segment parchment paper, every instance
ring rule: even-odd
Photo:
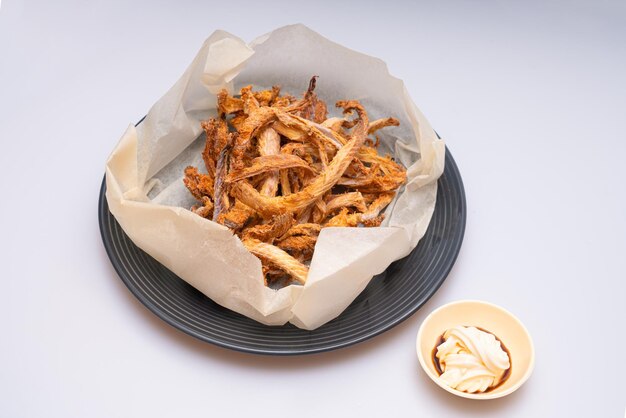
[[[434,209],[438,177],[443,173],[445,146],[410,99],[402,82],[390,75],[381,60],[358,53],[330,41],[301,24],[280,28],[247,44],[237,37],[219,30],[208,38],[182,77],[150,110],[144,121],[136,127],[130,125],[111,155],[106,166],[107,198],[110,210],[133,242],[176,274],[219,304],[269,326],[290,322],[301,328],[312,330],[338,316],[366,286],[373,276],[385,270],[390,263],[407,255],[424,235]],[[401,125],[380,131],[380,154],[388,152],[408,168],[408,182],[386,211],[387,218],[380,228],[326,228],[319,234],[306,285],[291,285],[276,291],[264,286],[260,263],[226,227],[200,217],[187,210],[195,202],[182,183],[183,169],[188,165],[202,167],[201,152],[203,145],[200,121],[216,115],[216,92],[225,87],[233,94],[248,83],[263,89],[279,84],[283,91],[298,96],[305,90],[312,75],[319,75],[316,93],[330,105],[341,99],[357,99],[366,107],[371,120],[392,115],[400,120]]]

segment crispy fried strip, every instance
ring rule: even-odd
[[[349,214],[348,209],[344,207],[338,214],[328,220],[324,225],[324,227],[355,227],[361,222],[362,218],[362,213],[357,213]]]
[[[227,213],[221,213],[218,218],[213,220],[226,226],[235,231],[237,231],[244,227],[248,220],[255,215],[255,211],[249,207],[245,205],[239,201],[235,201],[234,205],[230,209]]]
[[[288,170],[280,170],[279,174],[280,178],[281,191],[283,196],[287,196],[292,194]]]
[[[389,118],[384,118],[375,120],[371,122],[370,123],[368,127],[368,135],[373,133],[382,128],[390,126],[399,126],[400,123],[397,119],[392,117],[387,117]]]
[[[379,227],[385,217],[384,214],[379,215],[366,218],[366,215],[361,213],[348,213],[347,209],[344,208],[340,213],[329,220],[324,225],[324,227],[355,227],[361,224],[366,227]]]
[[[299,178],[295,173],[294,171],[288,169],[287,173],[292,194],[294,193],[298,193],[301,189],[299,182]]]
[[[275,131],[281,135],[293,141],[304,142],[308,136],[307,132],[301,129],[285,124],[281,122],[275,122],[271,125]]]
[[[242,241],[244,245],[249,251],[260,259],[268,262],[272,265],[284,271],[292,276],[297,281],[301,284],[305,284],[308,271],[308,267],[307,267],[283,250],[271,244],[264,243],[255,239],[249,239]]]
[[[283,236],[279,237],[279,241],[284,239],[293,236],[304,235],[313,236],[317,236],[321,230],[321,225],[317,223],[301,223],[296,225],[295,225],[288,230]]]
[[[282,108],[286,112],[291,113],[295,113],[299,112],[303,110],[310,105],[311,101],[311,97],[316,84],[315,80],[318,76],[313,76],[309,82],[309,86],[302,99],[297,100],[292,96],[288,95],[282,98],[276,98],[274,101],[273,107],[278,108]]]
[[[309,205],[309,206],[299,212],[297,216],[297,222],[300,223],[306,223],[310,221],[313,207],[313,205]]]
[[[230,114],[242,111],[244,110],[244,98],[236,98],[229,95],[226,89],[222,89],[217,95],[218,101],[218,112],[222,115]],[[280,93],[280,87],[274,85],[271,90],[266,90],[255,92],[251,92],[254,98],[260,106],[269,106],[274,104]]]
[[[315,146],[317,154],[325,167],[328,163],[328,155],[323,141],[320,140],[319,136],[314,135],[310,135],[308,131],[300,128],[302,127],[292,127],[281,122],[279,123],[274,123],[274,129],[280,134],[293,141],[310,142]],[[279,119],[291,116],[287,114],[279,114],[278,115]]]
[[[403,184],[406,180],[406,171],[399,165],[389,158],[376,158],[369,170],[365,175],[358,175],[354,177],[345,177],[340,178],[337,184],[353,188],[365,193],[378,193],[391,191],[395,190]],[[380,173],[382,170],[382,176]]]
[[[308,162],[310,165],[314,164],[312,156],[318,150],[309,143],[302,143],[292,142],[288,143],[281,148],[281,153],[290,154],[296,155],[301,158]]]
[[[213,151],[213,157],[216,162],[223,148],[232,141],[232,137],[229,132],[228,126],[226,121],[223,117],[217,120],[217,133],[214,144]]]
[[[316,87],[316,81],[318,77],[319,76],[315,75],[311,77],[307,90],[304,95],[304,100],[308,100],[310,101],[313,95],[314,96],[315,95],[314,91]],[[311,103],[307,103],[308,106]]]
[[[365,213],[356,213],[350,214],[345,206],[339,213],[324,224],[325,227],[336,226],[354,227],[361,223],[367,227],[379,226],[384,219],[384,215],[379,215],[380,212],[390,203],[396,192],[382,194],[372,202]]]
[[[216,161],[214,153],[215,144],[217,135],[217,123],[215,119],[211,119],[208,121],[202,121],[201,126],[205,132],[206,138],[205,146],[202,155],[203,160],[207,171],[211,176],[215,176],[215,165]]]
[[[259,109],[260,105],[258,101],[252,91],[252,87],[253,86],[249,85],[244,87],[240,90],[241,96],[243,103],[243,110],[245,114],[249,115]]]
[[[383,195],[382,195],[371,204],[366,213],[357,213],[349,214],[347,208],[342,208],[341,212],[329,220],[324,225],[324,227],[354,227],[361,223],[367,227],[381,226],[380,225],[384,219],[384,215],[379,215],[379,212],[393,199],[394,193],[388,193]]]
[[[281,270],[276,268],[270,264],[261,260],[262,264],[262,269],[264,278],[264,282],[266,286],[268,286],[278,281],[292,282],[292,279],[288,274]],[[289,283],[285,283],[286,286]]]
[[[261,106],[271,106],[280,93],[280,86],[273,86],[271,90],[264,90],[253,93],[256,99]]]
[[[189,166],[185,170],[185,176],[183,180],[186,187],[197,200],[201,200],[205,196],[213,197],[214,183],[212,178],[206,174],[199,173],[197,168]]]
[[[258,140],[258,148],[260,156],[275,155],[280,154],[281,150],[280,145],[280,137],[273,128],[269,127],[260,132]],[[278,189],[279,177],[279,170],[275,170],[270,172],[261,185],[260,192],[263,195],[272,197],[276,195]],[[279,91],[278,89],[276,95],[277,95]]]
[[[317,240],[317,236],[310,236],[302,235],[300,236],[292,236],[278,242],[277,245],[280,248],[286,251],[292,252],[307,253],[313,253],[315,245]]]
[[[299,168],[314,171],[307,162],[294,155],[286,154],[280,154],[276,155],[266,155],[255,158],[251,161],[250,166],[240,169],[232,170],[226,177],[226,181],[230,183],[238,181],[261,174],[278,170],[283,170],[293,168]]]
[[[320,149],[326,149],[326,144],[332,150],[340,148],[345,143],[337,138],[339,135],[321,125],[300,117],[284,112],[277,112],[277,118],[279,122],[275,124],[275,129],[282,135],[294,141],[304,142],[308,139],[314,141],[313,143]]]
[[[271,107],[281,108],[287,108],[291,105],[296,102],[296,100],[293,96],[287,95],[283,96],[277,97],[272,101]]]
[[[379,227],[385,218],[385,216],[386,215],[382,214],[380,215],[370,219],[362,219],[362,222],[365,227]]]
[[[363,164],[360,159],[354,158],[344,173],[344,177],[354,178],[357,177],[366,176],[371,170]]]
[[[312,93],[310,100],[310,105],[302,111],[301,111],[299,116],[311,121],[318,123],[322,122],[326,119],[327,115],[327,108],[326,103],[318,98],[316,94]]]
[[[243,240],[250,239],[256,239],[265,242],[272,242],[275,238],[280,237],[287,233],[290,228],[294,225],[295,221],[291,214],[283,214],[273,217],[269,223],[257,225],[253,227],[248,228],[243,232],[242,237]]]
[[[244,167],[243,157],[250,144],[251,140],[257,132],[274,120],[276,119],[276,109],[269,107],[259,107],[259,108],[251,112],[248,116],[242,123],[240,129],[238,129],[239,133],[233,149],[233,153],[231,164],[235,169],[240,169]]]
[[[368,163],[372,164],[377,163],[382,166],[384,165],[399,171],[405,171],[405,169],[393,160],[388,156],[383,156],[379,155],[376,149],[372,147],[368,146],[362,146],[357,155],[364,163]]]
[[[357,191],[358,192],[351,192],[338,195],[331,195],[326,201],[326,207],[324,213],[325,215],[333,212],[338,209],[346,207],[354,207],[357,211],[361,212],[365,212],[367,209],[363,197],[361,193]]]
[[[211,219],[213,212],[213,203],[209,197],[203,195],[202,199],[203,205],[201,206],[194,205],[190,210],[195,213],[204,218]]]
[[[202,153],[202,157],[207,171],[211,177],[215,177],[216,163],[217,159],[221,151],[230,139],[226,120],[222,118],[218,119],[212,119],[200,123],[205,132],[206,136],[206,140],[204,149]]]
[[[370,183],[359,185],[361,184],[356,184],[351,187],[357,189],[362,192],[367,193],[378,193],[387,192],[395,190],[403,184],[406,180],[406,173],[399,173],[396,175],[392,175],[378,176],[374,177]]]
[[[309,102],[307,106],[299,112],[301,117],[316,122],[322,122],[326,119],[327,115],[327,108],[326,103],[318,98],[314,91],[316,83],[317,76],[313,76],[310,80],[308,89],[305,95]]]
[[[337,183],[339,185],[355,188],[359,186],[365,186],[371,184],[374,180],[379,170],[379,164],[376,163],[369,168],[365,173],[358,173],[361,175],[354,177],[341,177]]]
[[[281,152],[280,141],[280,137],[275,130],[270,127],[266,127],[259,134],[257,147],[258,151],[261,156],[270,155],[276,155]]]
[[[322,126],[333,131],[334,132],[338,133],[342,133],[343,131],[343,124],[346,120],[344,118],[332,117],[327,119],[321,123]]]
[[[341,133],[336,132],[333,130],[328,128],[322,124],[314,123],[313,126],[318,129],[321,133],[325,135],[329,143],[331,144],[337,149],[341,148],[347,141],[346,137],[342,136]]]
[[[327,211],[328,211],[326,203],[324,199],[320,197],[313,203],[312,214],[312,221],[318,223],[322,221],[326,216]]]
[[[222,89],[217,96],[218,108],[218,112],[222,115],[238,112],[243,110],[243,103],[242,99],[231,97],[226,89]]]
[[[342,100],[337,102],[336,103],[336,107],[345,109],[343,111],[345,116],[352,114],[354,109],[355,109],[355,105],[359,105],[358,101],[352,100]],[[343,128],[350,129],[354,127],[358,123],[358,119],[350,120],[345,119],[342,124]],[[369,122],[368,125],[369,127]]]
[[[228,168],[228,162],[230,155],[231,147],[228,145],[223,148],[218,157],[216,165],[214,188],[214,204],[213,219],[218,220],[220,215],[223,211],[228,210],[229,205],[228,198],[225,188],[225,179]]]
[[[365,222],[373,219],[377,217],[380,213],[393,199],[395,195],[395,192],[391,192],[387,193],[382,193],[370,204],[368,208],[364,213],[362,218]]]
[[[274,197],[266,197],[259,194],[249,183],[244,180],[234,184],[232,188],[233,195],[246,204],[265,216],[288,212],[294,212],[307,206],[330,189],[339,179],[358,150],[366,139],[366,127],[368,123],[367,115],[361,105],[357,102],[345,103],[346,107],[351,106],[359,113],[360,119],[349,142],[338,151],[335,157],[325,170],[300,192],[286,196]]]

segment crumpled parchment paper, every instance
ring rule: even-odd
[[[136,127],[130,125],[106,163],[107,198],[110,210],[132,241],[162,264],[217,303],[267,325],[279,325],[290,322],[301,328],[312,330],[337,317],[366,286],[373,276],[385,270],[390,263],[409,254],[425,233],[435,206],[438,177],[443,173],[445,146],[410,99],[402,81],[391,76],[382,61],[351,50],[332,42],[301,24],[279,28],[248,44],[229,33],[217,31],[208,38],[189,67],[179,80],[150,110],[144,121]],[[316,93],[331,106],[339,99],[355,99],[361,101],[372,120],[391,115],[400,120],[401,126],[380,130],[380,154],[390,153],[407,168],[408,182],[387,209],[385,222],[379,228],[324,228],[316,245],[306,285],[291,285],[276,291],[264,286],[260,263],[226,227],[200,217],[187,210],[195,202],[182,183],[184,166],[193,165],[202,168],[201,151],[203,144],[200,122],[216,115],[216,94],[224,87],[232,93],[249,84],[261,89],[279,84],[283,91],[299,96],[305,90],[312,75],[319,75]]]

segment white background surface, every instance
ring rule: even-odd
[[[623,2],[501,2],[452,1],[435,3],[349,2],[153,2],[3,1],[0,10],[0,224],[3,266],[0,299],[0,417],[270,416],[275,417],[361,416],[486,417],[622,416],[626,402],[624,347],[625,341],[626,216],[626,8]],[[419,312],[394,329],[370,341],[336,352],[297,358],[275,358],[239,354],[196,341],[160,321],[132,297],[116,275],[104,252],[97,225],[97,201],[105,160],[128,124],[136,122],[182,73],[206,37],[216,29],[225,29],[248,41],[276,27],[301,21],[336,42],[386,60],[392,73],[405,81],[412,97],[447,142],[464,176],[469,211],[465,241],[457,263],[441,289]],[[519,316],[533,335],[538,359],[533,377],[516,393],[498,401],[480,402],[458,399],[436,387],[419,368],[413,345],[419,324],[430,311],[448,301],[473,297],[497,303]]]

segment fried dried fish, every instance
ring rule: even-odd
[[[242,241],[244,245],[249,251],[260,259],[265,261],[271,265],[289,274],[297,281],[301,284],[305,283],[309,268],[283,250],[271,244],[265,243],[255,239],[247,239]]]
[[[310,80],[308,88],[305,94],[305,99],[309,99],[307,105],[299,112],[299,116],[312,121],[317,122],[323,122],[327,117],[327,107],[324,101],[319,99],[314,91],[316,86],[317,76],[313,76]]]
[[[276,119],[276,109],[269,107],[260,107],[248,114],[248,116],[242,123],[238,130],[239,134],[233,148],[233,160],[230,164],[236,169],[244,168],[243,160],[243,156],[250,145],[251,140],[257,132],[274,120]]]
[[[364,211],[363,220],[371,220],[378,216],[383,209],[392,201],[395,196],[395,192],[390,192],[388,193],[383,193],[378,196],[368,207],[366,211]]]
[[[234,205],[232,205],[228,211],[220,214],[218,218],[214,218],[215,221],[226,226],[236,232],[242,229],[248,222],[251,218],[255,216],[255,211],[250,208],[239,201],[235,201]]]
[[[324,225],[324,227],[355,227],[361,222],[362,218],[362,213],[349,213],[348,209],[344,207],[338,214],[328,220]]]
[[[368,134],[372,134],[377,131],[385,127],[392,126],[399,126],[399,120],[396,120],[398,119],[392,117],[388,117],[388,118],[377,119],[377,120],[370,122],[370,123],[368,127]]]
[[[288,252],[294,252],[300,254],[312,254],[314,250],[315,245],[317,241],[317,236],[292,236],[280,241],[276,244],[279,248]]]
[[[213,203],[209,197],[203,196],[201,200],[203,204],[200,206],[196,205],[192,206],[191,211],[200,216],[204,218],[212,219],[213,209]]]
[[[226,89],[222,89],[217,95],[217,99],[218,111],[221,116],[225,115],[238,112],[243,110],[243,101],[239,98],[235,98],[229,95],[228,91]]]
[[[228,168],[228,159],[229,161],[231,147],[228,145],[221,150],[216,163],[214,189],[214,206],[213,219],[217,220],[221,213],[229,208],[229,200],[225,188],[225,179]]]
[[[276,155],[265,155],[254,158],[248,167],[232,170],[226,177],[226,181],[230,183],[242,180],[251,177],[281,169],[298,168],[313,171],[313,168],[304,160],[294,155],[286,154],[280,154]]]
[[[278,215],[272,218],[271,221],[265,224],[261,224],[248,228],[243,232],[241,237],[243,240],[250,239],[256,239],[265,242],[272,242],[275,238],[280,237],[286,234],[294,224],[295,220],[291,214],[281,214],[283,215]]]
[[[213,179],[210,175],[199,173],[197,168],[189,166],[184,171],[185,175],[183,179],[184,184],[193,196],[198,200],[202,200],[206,196],[213,197],[214,193],[214,184]]]
[[[204,121],[200,124],[205,132],[206,138],[205,146],[202,155],[207,171],[210,175],[215,176],[216,162],[220,152],[229,141],[230,137],[226,120],[222,118],[217,119],[211,119],[208,121]]]
[[[348,109],[354,109],[358,112],[360,119],[355,128],[351,138],[337,153],[332,161],[327,167],[313,182],[300,192],[291,194],[287,196],[273,197],[262,196],[245,180],[234,184],[232,188],[233,195],[247,205],[253,208],[264,216],[272,216],[279,213],[292,212],[305,207],[327,191],[331,189],[341,176],[356,153],[366,139],[366,128],[368,121],[366,112],[358,102],[341,103]]]
[[[315,94],[316,80],[314,75],[301,98],[281,94],[278,85],[269,90],[254,91],[250,85],[240,89],[241,97],[233,97],[224,89],[217,96],[218,117],[201,123],[207,137],[202,155],[207,173],[203,174],[193,167],[185,168],[184,184],[199,203],[191,208],[194,213],[227,226],[241,239],[246,248],[261,260],[264,282],[275,288],[295,282],[304,285],[310,263],[321,229],[327,227],[380,226],[384,218],[383,211],[393,199],[397,190],[406,180],[406,169],[389,157],[379,155],[376,148],[379,141],[367,138],[382,128],[399,125],[396,118],[382,118],[370,122],[366,111],[358,101],[338,101],[335,106],[342,109],[344,116],[328,118],[327,104]]]
[[[276,155],[281,154],[280,137],[274,129],[268,127],[260,132],[258,140],[258,151],[261,156]],[[263,181],[259,191],[262,195],[271,197],[275,196],[278,190],[279,178],[279,171],[274,169]]]
[[[325,210],[325,214],[329,214],[339,209],[346,207],[354,207],[357,211],[361,212],[365,212],[367,209],[365,202],[361,193],[357,191],[358,192],[350,192],[338,195],[331,195],[326,199]]]
[[[312,236],[316,236],[320,233],[321,229],[321,225],[318,223],[301,223],[293,226],[282,236],[278,239],[281,240],[293,236],[303,235]]]

